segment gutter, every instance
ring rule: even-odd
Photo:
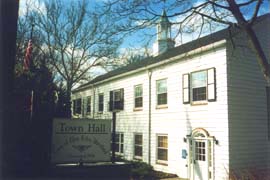
[[[142,71],[146,70],[147,71],[150,69],[152,69],[159,66],[171,63],[178,60],[183,60],[193,56],[195,56],[202,53],[202,52],[206,52],[208,51],[217,49],[225,46],[226,44],[226,39],[224,39],[213,43],[209,44],[193,50],[186,53],[181,54],[177,56],[172,57],[166,60],[143,67],[132,71],[117,75],[100,81],[92,84],[90,84],[80,89],[75,90],[72,92],[78,92],[78,91],[86,89],[93,85],[97,85],[100,84],[117,79],[121,77],[126,76]]]

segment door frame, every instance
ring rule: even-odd
[[[194,155],[194,143],[193,145],[194,140],[202,140],[206,142],[206,160],[208,171],[208,178],[205,180],[213,180],[215,179],[214,169],[214,149],[215,137],[209,135],[208,131],[202,128],[197,128],[192,131],[191,135],[189,135],[187,136],[187,140],[189,152],[188,165],[189,163],[189,178],[190,180],[194,180],[194,160],[195,162]]]

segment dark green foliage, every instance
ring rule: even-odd
[[[152,166],[146,163],[138,161],[132,161],[131,164],[131,177],[134,179],[155,179],[154,176],[154,172]]]
[[[168,178],[177,177],[176,175],[162,172],[158,171],[154,171],[152,166],[144,162],[140,161],[131,161],[129,162],[131,165],[131,179],[148,179],[152,180],[159,179]]]

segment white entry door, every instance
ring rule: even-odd
[[[209,173],[208,166],[208,148],[207,140],[204,140],[194,139],[193,144],[193,180],[207,180],[209,179],[208,174]]]

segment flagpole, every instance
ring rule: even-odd
[[[32,122],[33,116],[33,112],[34,98],[34,89],[32,86],[31,95],[31,99],[30,114],[30,122]],[[32,24],[30,35],[30,39],[32,42],[33,33],[34,25],[32,22],[31,26]],[[29,69],[31,72],[32,63],[30,59],[29,64]],[[31,55],[29,58],[31,59]]]
[[[34,96],[34,92],[32,89],[31,94],[31,99],[30,112],[30,123],[32,121],[33,113],[33,104]]]

